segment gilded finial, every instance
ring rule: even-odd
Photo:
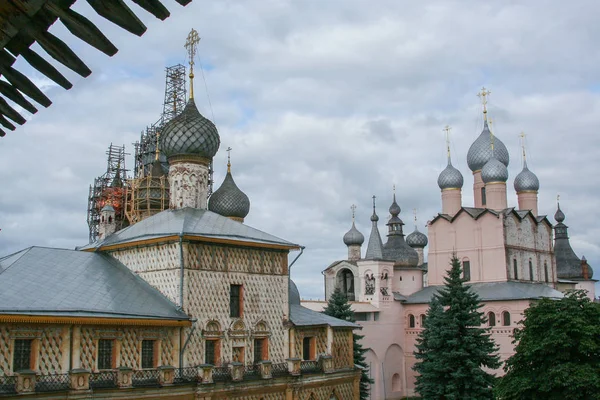
[[[227,151],[228,155],[227,172],[230,173],[231,171],[231,166],[230,157],[232,149],[231,147],[228,147],[226,151]]]
[[[376,196],[374,195],[372,196],[373,202],[373,209],[375,213],[376,203]]]
[[[194,95],[193,88],[193,82],[194,74],[193,70],[194,64],[194,59],[197,49],[197,45],[200,40],[198,33],[195,29],[192,29],[188,35],[186,40],[185,47],[188,53],[190,69],[189,77],[190,79],[190,99],[193,99]]]
[[[352,212],[352,221],[354,224],[355,220],[355,211],[357,207],[355,204],[352,204],[350,208]]]
[[[160,132],[158,131],[156,131],[156,135],[155,152],[155,160],[158,161],[159,159],[160,149],[159,151],[159,146]]]
[[[523,132],[521,132],[519,136],[520,136],[521,140],[522,152],[523,157],[523,161],[526,162],[526,158],[525,143],[525,137],[527,135]]]
[[[482,87],[481,91],[476,95],[481,99],[483,107],[484,121],[487,121],[487,104],[488,102],[487,97],[492,93],[484,87]]]
[[[557,202],[557,204],[559,204],[560,196],[560,194],[557,194],[556,200]]]
[[[490,117],[489,122],[490,139],[491,151],[492,149],[492,154],[494,154],[494,135],[492,129],[492,120]]]
[[[449,126],[447,124],[443,130],[444,130],[446,134],[446,139],[447,155],[449,162],[450,160],[450,143],[449,138],[450,130],[453,129]]]
[[[414,216],[415,228],[417,224],[417,209],[415,208],[413,208],[413,212]]]

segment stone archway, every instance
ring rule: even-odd
[[[346,268],[342,268],[337,272],[336,277],[336,286],[340,288],[340,289],[347,297],[349,301],[354,301],[356,297],[355,294],[355,278],[353,273],[350,269]]]

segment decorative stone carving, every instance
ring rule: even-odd
[[[171,366],[161,366],[157,369],[159,370],[159,382],[161,386],[168,386],[173,385],[175,376],[174,375],[175,367]]]
[[[70,371],[70,388],[73,390],[89,390],[89,380],[91,371],[86,369],[74,369]]]
[[[16,390],[18,394],[32,393],[35,391],[36,377],[36,372],[31,370],[23,370],[16,373],[17,379],[17,383]]]
[[[271,379],[272,377],[272,362],[268,360],[264,360],[259,362],[259,367],[262,380],[263,379]]]
[[[244,370],[244,366],[242,363],[238,362],[232,362],[229,364],[229,368],[231,372],[232,379],[234,382],[237,381],[241,381],[243,380]]]
[[[124,367],[119,367],[117,370],[117,384],[119,388],[131,388],[132,386],[132,378],[133,372],[132,368]]]
[[[197,366],[197,372],[198,380],[203,384],[212,384],[213,382],[213,370],[214,366],[209,364],[202,364]]]
[[[291,375],[295,376],[299,376],[301,373],[301,359],[299,358],[290,358],[286,360],[288,364],[288,370],[290,374]]]
[[[324,373],[329,374],[327,373],[332,373],[334,372],[334,368],[333,359],[332,355],[326,354],[321,356],[320,356],[319,360],[320,366]]]

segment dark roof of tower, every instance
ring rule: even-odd
[[[195,155],[207,158],[212,158],[218,151],[220,144],[220,138],[216,127],[213,122],[201,115],[196,106],[193,98],[190,98],[183,111],[178,115],[166,124],[161,135],[161,151],[169,157],[179,155]]]
[[[374,208],[373,210],[373,214],[371,217],[372,224],[372,228],[369,239],[365,256],[365,260],[374,260],[383,258],[383,245],[380,234],[378,228],[377,223],[379,219]]]
[[[247,195],[239,189],[234,180],[230,171],[228,171],[222,184],[209,198],[208,207],[209,210],[226,217],[231,217],[244,218],[248,215],[250,208],[250,201]]]
[[[426,235],[420,232],[416,226],[415,225],[415,230],[410,234],[406,237],[406,243],[410,246],[414,248],[424,248],[428,243],[428,239]]]
[[[392,206],[390,208],[391,217],[386,225],[388,226],[388,239],[383,248],[383,258],[387,260],[394,261],[394,266],[415,268],[418,264],[418,253],[405,242],[403,231],[403,222],[398,216],[401,210],[398,204],[394,193]]]
[[[557,277],[561,279],[581,280],[588,279],[592,279],[593,275],[593,271],[586,260],[580,259],[573,250],[570,244],[568,233],[568,226],[563,223],[565,216],[558,205],[558,209],[555,218],[559,222],[554,226],[555,234],[555,239],[554,250],[556,262],[557,273]]]
[[[0,314],[39,315],[80,317],[129,318],[183,320],[189,320],[188,316],[158,291],[114,258],[105,254],[62,249],[38,247],[31,247],[0,259]]]
[[[467,156],[467,162],[470,169],[474,172],[482,169],[485,164],[489,161],[493,153],[498,160],[506,166],[509,164],[509,154],[507,149],[503,142],[494,135],[494,149],[492,153],[491,138],[491,132],[490,132],[487,120],[484,123],[484,127],[482,132],[469,148]]]

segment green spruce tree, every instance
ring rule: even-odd
[[[360,382],[360,399],[365,400],[369,397],[370,385],[374,381],[368,376],[369,371],[365,359],[364,354],[367,350],[362,347],[360,341],[364,336],[353,333],[353,350],[354,364],[358,365],[362,368],[362,372]],[[352,311],[346,295],[340,291],[340,289],[336,287],[328,302],[327,306],[323,312],[325,314],[333,317],[351,322],[355,322],[354,312]]]
[[[479,310],[482,306],[478,297],[463,280],[461,264],[455,254],[443,287],[433,299],[425,321],[425,328],[421,333],[417,347],[416,357],[418,361],[414,368],[420,375],[417,379],[416,391],[425,399],[456,400],[462,399],[483,400],[493,399],[493,390],[494,376],[484,370],[484,368],[495,369],[500,367],[499,355],[495,354],[497,347],[490,336],[489,329],[481,326],[487,322],[483,313]]]
[[[564,399],[575,400],[600,399],[600,304],[591,302],[585,292],[579,290],[570,292],[562,299],[543,299],[529,307],[525,312],[525,318],[514,334],[515,354],[508,359],[504,368],[506,374],[500,381],[496,389],[498,398],[504,400],[534,399],[555,400]]]

